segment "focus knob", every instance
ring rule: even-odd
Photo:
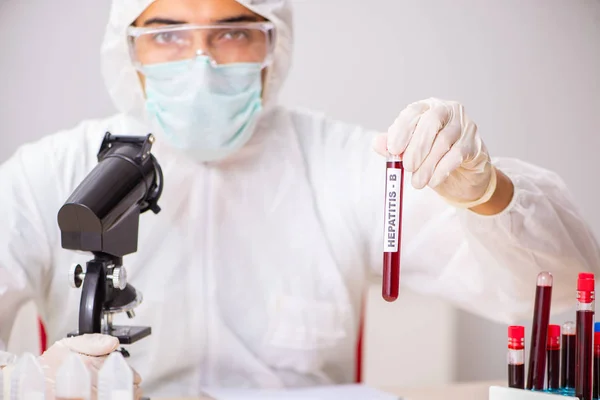
[[[117,289],[122,290],[127,286],[127,280],[126,271],[124,267],[115,267],[113,270],[112,275],[110,278],[112,279],[113,287]]]
[[[80,264],[76,264],[71,267],[71,268],[69,272],[69,282],[71,287],[76,288],[80,288],[82,284],[85,277],[85,273],[82,268]]]

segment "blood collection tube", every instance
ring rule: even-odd
[[[399,292],[400,270],[401,238],[404,168],[399,156],[389,155],[386,162],[385,214],[384,245],[382,295],[386,301],[391,302],[396,300]]]
[[[574,321],[568,321],[563,324],[562,329],[561,358],[561,389],[574,395],[575,383],[575,364],[576,342],[576,326]]]
[[[524,389],[525,378],[524,357],[524,326],[508,326],[508,355],[507,359],[508,363],[508,386],[512,388]]]
[[[600,396],[600,323],[596,322],[594,325],[594,350],[593,373],[593,398],[597,400]]]
[[[547,351],[547,390],[552,391],[558,391],[560,388],[560,349],[561,329],[560,325],[549,325],[548,328]]]
[[[547,334],[550,315],[550,310],[553,278],[551,273],[545,271],[538,274],[535,298],[533,321],[530,348],[530,356],[528,362],[528,373],[526,385],[526,389],[532,390],[544,390],[546,362],[546,350]]]
[[[577,287],[576,335],[576,351],[575,362],[576,366],[575,375],[575,396],[582,400],[592,400],[593,388],[592,384],[593,380],[592,370],[593,366],[593,341],[594,319],[595,278],[593,273],[580,273],[578,278]]]

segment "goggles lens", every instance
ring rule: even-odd
[[[133,61],[139,66],[146,66],[170,62],[177,62],[195,59],[199,55],[207,55],[214,64],[221,65],[237,63],[258,63],[264,66],[270,62],[274,46],[274,27],[270,22],[260,23],[216,25],[207,26],[189,25],[170,26],[155,28],[144,28],[130,27],[128,32],[130,50]]]

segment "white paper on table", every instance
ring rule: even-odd
[[[389,394],[383,392],[364,385],[354,384],[348,385],[341,385],[291,389],[275,390],[244,389],[210,389],[204,388],[203,392],[216,400],[253,400],[257,399],[272,400],[288,399],[293,400],[398,400],[402,400],[400,397]]]

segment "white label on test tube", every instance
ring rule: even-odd
[[[388,168],[387,171],[386,183],[385,222],[384,245],[384,252],[398,252],[398,244],[400,201],[402,193],[401,180],[402,169],[392,168]]]
[[[111,400],[133,400],[133,395],[132,391],[126,390],[114,390],[112,391],[111,392]]]

